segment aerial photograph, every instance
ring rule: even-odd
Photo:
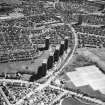
[[[105,0],[0,0],[0,105],[105,105]]]

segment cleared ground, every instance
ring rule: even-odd
[[[81,102],[71,97],[67,98],[65,98],[62,103],[62,105],[88,105],[86,104]],[[97,105],[95,104],[87,104],[90,105]]]
[[[104,101],[105,101],[105,95],[98,91],[94,91],[89,85],[85,85],[80,87],[76,87],[73,82],[69,79],[69,82],[66,83],[65,86],[66,87],[77,89],[79,89],[83,92],[89,94],[91,96],[97,97],[98,98]],[[76,66],[77,67],[81,67],[82,65],[82,67],[87,65],[91,65],[89,64],[93,65],[92,64],[91,60],[87,59],[86,58],[81,55],[83,54],[79,55],[77,54],[74,58],[72,63],[69,65],[68,66],[65,71],[70,72],[75,71]],[[69,76],[65,75],[64,79],[67,81],[68,81],[68,78],[67,77]],[[104,50],[103,53],[104,55]],[[66,74],[66,72],[64,73]]]
[[[88,50],[92,52],[96,55],[100,57],[99,58],[105,61],[105,48],[100,48],[102,49],[90,49]]]
[[[34,61],[32,64],[31,61],[27,61],[23,62],[24,61],[12,63],[0,64],[0,73],[5,72],[13,72],[25,70],[27,71],[31,70],[29,71],[33,71],[37,72],[37,68],[42,64],[44,58],[45,59],[48,57],[49,53],[49,51],[45,51],[42,55],[42,56],[35,60]],[[26,70],[26,68],[27,68],[27,69]]]

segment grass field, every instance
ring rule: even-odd
[[[62,101],[62,105],[88,105],[86,104],[83,102],[83,103],[71,97],[67,98],[66,98]],[[95,104],[87,104],[90,105],[97,105]]]
[[[72,83],[74,82],[70,81],[66,83],[65,86],[66,87],[72,88],[75,89],[79,89],[83,92],[89,94],[87,95],[93,96],[102,100],[105,101],[105,95],[100,93],[97,89],[97,91],[95,91],[88,85],[83,86],[79,87],[77,87]]]
[[[88,50],[94,53],[94,54],[100,57],[100,59],[104,60],[105,62],[105,48],[100,48],[102,49],[90,49]]]
[[[42,56],[35,60],[34,59],[34,63],[31,63],[31,61],[23,61],[25,62],[21,61],[23,62],[8,63],[0,64],[0,73],[5,72],[13,72],[25,70],[28,71],[26,70],[30,71],[28,70],[37,72],[37,68],[42,64],[44,58],[45,59],[48,57],[49,53],[49,51],[45,51],[42,55]],[[28,67],[28,69],[25,68]]]

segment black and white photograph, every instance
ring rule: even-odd
[[[0,105],[105,105],[105,0],[0,0]]]

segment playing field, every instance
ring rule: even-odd
[[[84,103],[86,102],[83,102],[83,103],[71,97],[70,98],[66,98],[62,101],[62,105],[83,105],[87,105],[87,104]],[[88,105],[96,105],[97,104],[90,104],[88,103]]]

